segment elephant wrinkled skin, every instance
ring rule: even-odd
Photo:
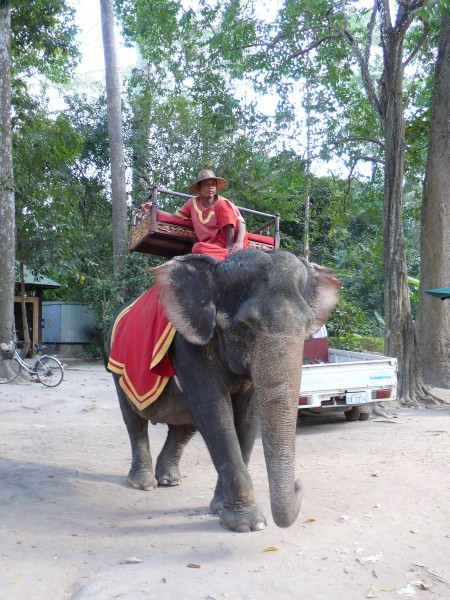
[[[234,531],[243,532],[261,530],[267,523],[255,500],[251,479],[247,467],[259,422],[269,481],[272,517],[279,527],[288,527],[294,522],[300,507],[300,485],[294,474],[296,425],[304,340],[320,328],[337,301],[337,289],[340,284],[331,271],[283,251],[267,253],[256,250],[246,250],[219,261],[206,255],[188,255],[176,258],[152,270],[156,283],[162,289],[162,301],[167,314],[177,331],[170,350],[170,356],[181,385],[182,393],[172,377],[160,398],[141,412],[128,399],[118,384],[118,376],[114,375],[122,412],[132,446],[132,466],[127,479],[131,486],[146,490],[162,485],[176,485],[180,483],[179,463],[184,447],[197,429],[203,436],[218,474],[218,482],[209,508],[220,515],[221,526]],[[168,423],[168,436],[153,472],[147,429],[148,423]]]

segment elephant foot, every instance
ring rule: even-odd
[[[139,469],[131,469],[128,475],[128,484],[135,489],[139,489],[147,491],[154,489],[159,485],[157,480],[151,471]]]
[[[210,503],[210,511],[211,513],[220,515],[222,513],[224,500],[221,494],[219,494],[215,492],[214,496]]]
[[[223,506],[220,516],[220,524],[223,528],[240,533],[247,533],[253,531],[259,531],[265,528],[267,521],[257,505],[253,504],[251,506],[237,510],[233,510]]]
[[[156,470],[156,478],[159,486],[176,486],[181,484],[181,475],[178,467],[174,466],[161,465],[157,465]]]

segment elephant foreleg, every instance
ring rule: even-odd
[[[162,450],[158,457],[156,467],[156,478],[159,485],[166,486],[175,486],[181,484],[181,477],[179,469],[179,463],[183,452],[186,445],[196,432],[196,428],[190,424],[188,425],[169,425],[167,438]]]
[[[210,504],[210,510],[220,513],[220,523],[224,528],[238,532],[247,532],[263,529],[267,523],[264,515],[255,500],[251,479],[244,461],[240,444],[235,428],[231,404],[231,400],[226,398],[226,394],[222,394],[221,402],[209,401],[209,406],[202,405],[201,399],[191,405],[190,408],[194,421],[205,441],[218,474],[218,483],[215,495]],[[212,398],[217,397],[221,392],[211,394]]]
[[[241,450],[243,460],[246,466],[248,465],[255,440],[259,422],[255,403],[252,395],[253,391],[249,384],[246,390],[232,397],[234,420],[235,428],[238,438]]]
[[[249,384],[247,389],[232,397],[232,402],[234,418],[234,424],[240,447],[243,461],[246,467],[248,466],[258,427],[258,419],[255,404],[252,397],[252,390]],[[219,476],[216,486],[213,498],[210,504],[211,512],[221,515],[224,501],[224,495],[222,489],[222,483]]]
[[[129,435],[132,453],[132,465],[127,480],[130,486],[137,489],[148,490],[154,489],[158,484],[157,480],[153,472],[153,467],[149,444],[148,431],[148,421],[140,416],[130,405],[130,403],[118,382],[118,378],[114,376],[117,391],[123,418]]]

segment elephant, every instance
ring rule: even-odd
[[[320,328],[337,302],[337,290],[340,284],[332,271],[282,250],[267,253],[254,249],[245,249],[221,261],[209,256],[192,254],[176,257],[162,265],[151,269],[155,284],[160,287],[163,307],[177,331],[168,352],[176,373],[157,400],[142,411],[136,408],[119,385],[119,377],[113,373],[123,417],[131,442],[132,462],[127,482],[134,488],[147,490],[166,485],[178,485],[181,481],[179,462],[185,446],[198,429],[204,439],[219,477],[209,509],[220,516],[220,526],[235,532],[261,531],[268,523],[255,498],[252,483],[247,467],[257,431],[260,426],[269,484],[272,517],[278,527],[288,527],[294,522],[300,509],[301,485],[295,478],[295,450],[297,417],[304,341]],[[149,447],[148,422],[168,424],[168,434],[154,471]]]

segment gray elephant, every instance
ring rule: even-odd
[[[119,384],[119,377],[114,375],[122,412],[132,446],[132,464],[128,479],[130,486],[146,490],[162,485],[180,484],[179,462],[185,445],[198,429],[203,436],[218,474],[218,479],[210,510],[220,515],[220,525],[232,531],[245,532],[263,529],[268,522],[255,501],[251,478],[247,469],[259,422],[267,469],[273,520],[280,527],[290,526],[298,514],[301,498],[300,484],[294,473],[296,426],[304,341],[320,328],[337,301],[337,290],[340,284],[331,270],[312,264],[285,251],[267,253],[257,250],[245,250],[220,261],[206,255],[188,255],[175,258],[152,270],[156,284],[160,287],[164,310],[177,331],[169,351],[180,385],[172,377],[159,398],[141,412],[131,403]],[[148,439],[148,422],[168,424],[168,437],[157,461],[154,474]]]

